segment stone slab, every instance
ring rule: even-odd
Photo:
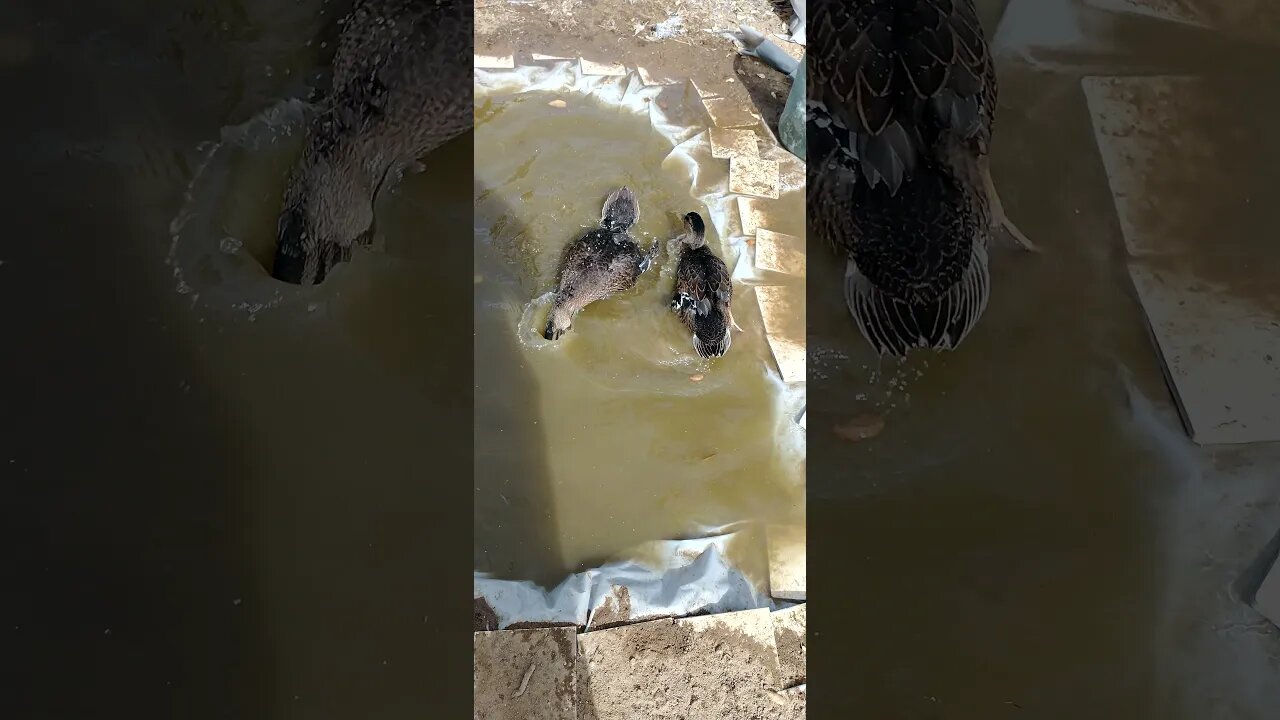
[[[807,258],[805,244],[802,238],[765,229],[758,229],[756,234],[755,253],[755,266],[761,269],[804,278],[806,274]]]
[[[1084,77],[1081,82],[1092,120],[1095,138],[1105,169],[1126,247],[1131,255],[1180,253],[1198,241],[1192,228],[1202,227],[1200,208],[1186,201],[1186,195],[1206,183],[1227,183],[1231,179],[1220,170],[1222,163],[1215,162],[1216,149],[1199,123],[1189,121],[1190,106],[1205,106],[1200,80],[1191,77],[1154,76],[1150,77]]]
[[[1082,83],[1127,251],[1136,259],[1128,268],[1190,436],[1200,444],[1229,444],[1280,440],[1280,350],[1280,286],[1273,280],[1280,269],[1280,253],[1275,252],[1273,208],[1280,204],[1280,173],[1270,158],[1280,151],[1268,122],[1253,119],[1248,110],[1262,101],[1258,94],[1241,93],[1197,77],[1146,76],[1138,77],[1087,77]]]
[[[504,56],[490,56],[478,54],[474,56],[474,67],[484,69],[511,69],[515,67],[514,56],[510,55]]]
[[[779,658],[779,678],[781,688],[789,688],[805,684],[807,677],[807,605],[801,604],[772,614],[776,647]]]
[[[730,172],[729,189],[731,193],[775,199],[779,198],[780,178],[779,165],[778,161],[755,157],[731,157],[730,162]]]
[[[704,99],[703,102],[715,126],[724,128],[745,127],[754,127],[760,124],[760,117],[735,99],[722,97]]]
[[[794,383],[806,382],[806,353],[804,295],[804,287],[786,286],[757,286],[755,290],[762,317],[767,341],[776,361],[783,382]]]
[[[1254,607],[1280,629],[1280,558],[1275,563],[1257,591],[1254,601]]]
[[[648,86],[671,85],[680,83],[679,79],[660,72],[654,71],[642,66],[636,68],[643,84]]]
[[[576,629],[571,628],[478,632],[473,634],[473,716],[477,720],[577,720],[577,690],[578,686]]]
[[[736,128],[711,128],[708,133],[713,157],[721,159],[736,157],[759,157],[758,136],[753,130]]]
[[[756,198],[745,196],[736,197],[743,235],[754,236],[760,226],[767,219],[766,201]]]
[[[686,720],[723,720],[727,718],[774,718],[779,716],[778,665],[769,610],[762,609],[676,620],[664,619],[587,633],[579,637],[580,652],[587,664],[589,679],[589,704],[598,720],[636,720],[640,718],[682,718]]]
[[[804,526],[786,525],[769,525],[766,529],[768,552],[770,592],[773,598],[795,601],[806,601],[807,568],[806,562],[806,530]]]
[[[626,75],[627,71],[624,65],[613,63],[605,63],[597,62],[582,58],[580,61],[581,70],[584,75],[595,76],[622,76]]]
[[[1228,444],[1280,441],[1280,320],[1273,312],[1207,283],[1185,271],[1157,269],[1142,263],[1131,263],[1129,270],[1191,438],[1201,444]]]
[[[1259,39],[1280,39],[1280,7],[1270,0],[1084,0],[1085,4],[1099,9],[1154,18],[1205,29],[1232,33]]]

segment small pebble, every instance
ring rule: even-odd
[[[853,442],[857,442],[874,438],[882,432],[885,426],[884,418],[877,415],[866,414],[855,417],[846,423],[834,427],[833,432],[840,438]]]
[[[549,106],[559,109],[564,108],[568,105],[565,101],[558,99],[548,102]]]
[[[689,376],[689,380],[693,382],[699,382],[704,379],[704,375],[699,373]]]

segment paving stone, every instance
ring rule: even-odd
[[[475,720],[577,720],[577,691],[578,683],[576,630],[572,628],[509,630],[473,633],[473,696],[474,716]]]
[[[613,63],[601,63],[588,60],[584,58],[580,60],[581,66],[581,70],[584,75],[605,76],[622,76],[626,75],[626,69],[624,65]]]
[[[1280,629],[1280,559],[1277,560],[1257,591],[1254,601],[1254,607]]]
[[[752,129],[728,128],[710,128],[709,135],[713,157],[723,159],[735,157],[759,157],[758,136]]]
[[[474,67],[485,69],[511,69],[515,67],[514,57],[512,55],[500,56],[474,55]]]
[[[780,177],[778,161],[757,157],[731,157],[730,162],[730,174],[729,189],[731,193],[757,196],[774,199],[779,198]]]
[[[1197,77],[1084,77],[1082,83],[1126,247],[1135,260],[1128,268],[1189,434],[1200,444],[1225,444],[1280,441],[1280,325],[1280,307],[1273,259],[1274,209],[1280,202],[1280,179],[1265,145],[1274,132],[1249,118],[1248,108],[1258,102],[1257,98]]]
[[[764,609],[675,620],[664,619],[587,633],[579,637],[580,649],[589,669],[589,703],[598,720],[726,720],[776,720],[784,704],[778,692],[778,662],[769,610]]]
[[[741,102],[731,98],[716,97],[705,99],[704,104],[715,126],[724,128],[743,127],[754,127],[760,123],[760,117],[745,106]]]
[[[1155,269],[1142,263],[1131,263],[1130,272],[1191,438],[1201,444],[1231,444],[1280,441],[1280,316],[1185,272]]]
[[[804,288],[791,286],[756,286],[755,291],[761,312],[767,340],[779,369],[782,380],[789,383],[806,381],[806,371],[804,297]]]
[[[780,676],[780,685],[783,689],[805,684],[807,677],[807,604],[801,604],[796,606],[772,613],[776,646],[779,658]]]
[[[661,72],[656,72],[644,67],[638,67],[637,71],[643,83],[648,86],[667,85],[677,84],[680,80]]]
[[[807,578],[806,555],[806,530],[804,526],[788,525],[769,525],[766,529],[769,563],[770,592],[774,598],[796,601],[804,601]]]
[[[757,268],[805,278],[807,257],[803,238],[758,228],[756,235],[755,252],[755,264]]]
[[[1146,16],[1207,29],[1234,33],[1254,38],[1272,40],[1280,38],[1280,8],[1271,0],[1085,0],[1086,4],[1101,9]]]

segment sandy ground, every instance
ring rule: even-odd
[[[744,23],[768,35],[787,33],[785,19],[790,18],[790,3],[765,0],[477,0],[475,22],[475,53],[487,55],[506,55],[515,52],[539,52],[643,66],[662,74],[693,79],[706,89],[751,103],[775,132],[777,119],[791,85],[786,77],[752,57],[741,56],[721,32]]]

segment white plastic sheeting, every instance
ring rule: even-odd
[[[532,582],[495,579],[478,572],[474,580],[474,597],[484,599],[497,617],[498,630],[519,623],[542,624],[570,624],[591,629],[606,625],[663,617],[718,613],[764,608],[772,610],[780,607],[728,561],[725,550],[737,533],[726,533],[698,539],[663,541],[637,548],[636,555],[657,559],[611,563],[570,576],[552,590],[544,590]]]

